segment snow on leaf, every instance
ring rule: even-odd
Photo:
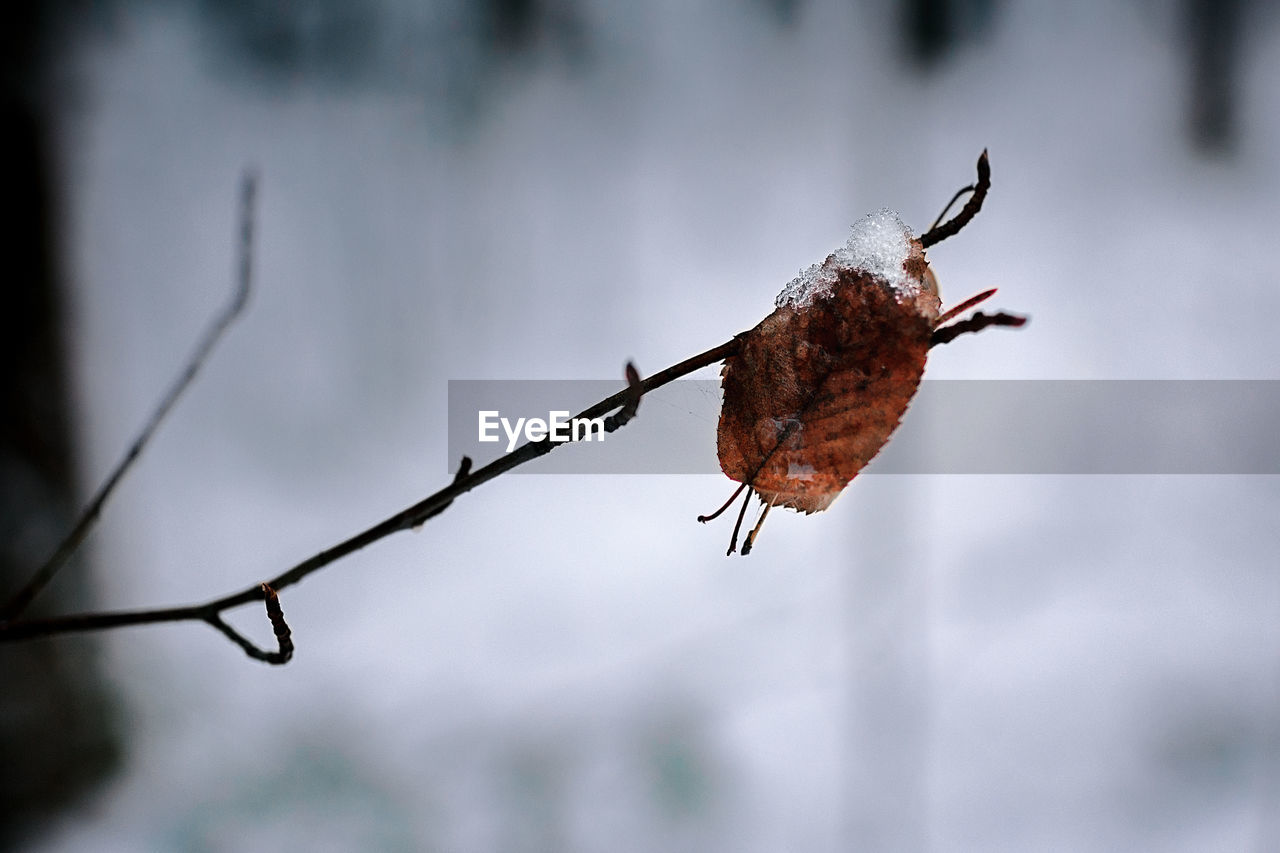
[[[904,271],[904,263],[909,256],[913,234],[894,211],[884,208],[866,216],[854,225],[848,241],[821,264],[812,265],[784,287],[775,302],[777,307],[789,306],[798,309],[808,306],[816,298],[829,294],[838,279],[840,270],[855,269],[865,271],[885,281],[900,298],[915,297],[920,285]]]

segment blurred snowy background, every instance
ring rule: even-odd
[[[309,0],[273,2],[110,0],[49,5],[37,92],[49,127],[81,501],[135,433],[232,285],[238,179],[247,165],[261,174],[253,302],[105,513],[86,562],[98,607],[127,608],[199,601],[260,581],[446,484],[446,380],[619,378],[627,358],[651,373],[755,325],[797,270],[826,257],[863,213],[888,205],[921,232],[989,147],[994,185],[983,213],[961,235],[929,252],[947,304],[998,285],[994,307],[1031,314],[1026,330],[993,330],[933,353],[931,378],[1280,379],[1280,292],[1270,250],[1280,189],[1280,9],[1258,3],[753,0],[629,3],[618,0]],[[697,525],[732,489],[724,477],[505,477],[467,496],[421,531],[385,540],[282,594],[299,651],[288,667],[261,666],[200,624],[119,630],[96,638],[121,744],[117,771],[18,845],[29,851],[433,850],[437,851],[1280,850],[1280,485],[1275,477],[880,476],[860,478],[826,514],[774,514],[750,558],[724,558],[731,520]],[[270,630],[257,607],[234,612],[236,624],[265,642]]]

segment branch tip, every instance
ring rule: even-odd
[[[972,194],[962,209],[955,217],[939,226],[936,222],[920,239],[921,247],[927,248],[956,234],[972,220],[980,210],[990,187],[990,169],[987,151],[985,148],[977,161],[977,183],[971,187]],[[952,199],[952,203],[961,195],[971,188],[964,188]],[[950,203],[943,212],[943,216],[950,207]]]
[[[267,582],[262,582],[261,586],[264,596],[266,612],[278,644],[278,651],[274,653],[269,653],[262,659],[269,663],[276,664],[284,664],[290,660],[294,651],[294,647],[291,636],[291,631],[285,619],[276,591]]]
[[[624,402],[622,408],[616,413],[606,418],[604,426],[606,432],[613,432],[626,424],[636,416],[640,400],[644,393],[644,386],[639,373],[633,362],[628,361],[624,372],[629,386],[624,393]]]

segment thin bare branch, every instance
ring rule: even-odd
[[[65,565],[89,533],[118,484],[143,452],[155,432],[196,376],[216,345],[243,310],[250,294],[251,284],[256,176],[247,172],[242,179],[240,202],[239,250],[236,281],[231,297],[215,316],[201,338],[186,365],[153,412],[141,431],[84,509],[74,526],[48,559],[0,610],[0,623],[16,619]]]
[[[282,646],[276,654],[261,650],[224,622],[220,615],[228,609],[266,599],[270,617],[273,594],[340,559],[395,532],[412,529],[443,512],[458,497],[512,469],[556,449],[561,443],[545,440],[527,443],[472,473],[470,459],[465,458],[452,484],[348,539],[301,562],[271,580],[198,605],[138,610],[76,614],[46,619],[0,622],[0,643],[65,633],[100,630],[135,625],[194,620],[204,621],[223,633],[253,658],[282,664],[293,648],[287,634],[282,639],[275,618],[271,618]],[[725,359],[738,350],[738,337],[642,380],[633,366],[628,372],[628,387],[583,410],[577,417],[590,420],[618,409],[635,410],[641,396],[676,379]]]
[[[469,456],[464,455],[461,460],[460,464],[453,481],[455,485],[464,480],[470,473],[473,462]],[[413,529],[417,530],[429,519],[445,511],[452,504],[452,500],[434,509],[413,523]]]

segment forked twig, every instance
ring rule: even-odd
[[[232,295],[203,334],[185,367],[163,397],[140,432],[82,512],[76,523],[46,562],[35,571],[30,579],[0,609],[0,624],[17,618],[65,565],[84,540],[116,487],[139,457],[166,416],[194,379],[216,345],[243,310],[250,294],[251,284],[256,175],[246,171],[241,183],[238,270]]]
[[[283,612],[276,593],[267,583],[261,583],[260,587],[263,593],[267,614],[277,640],[277,651],[271,652],[260,648],[233,628],[221,618],[220,612],[213,612],[203,617],[205,621],[245,651],[251,658],[275,665],[286,664],[292,657],[294,650],[290,628],[284,620]]]

